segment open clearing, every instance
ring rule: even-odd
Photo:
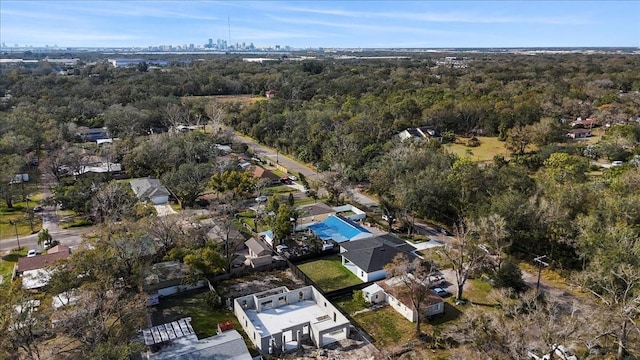
[[[480,145],[476,147],[467,147],[465,144],[468,139],[464,138],[458,138],[456,143],[443,145],[447,149],[459,157],[467,157],[478,162],[492,162],[495,155],[501,155],[507,158],[509,157],[503,141],[499,141],[497,137],[488,137],[480,136],[476,138],[480,141]]]

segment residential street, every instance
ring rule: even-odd
[[[81,243],[84,235],[91,232],[91,228],[64,229],[59,226],[61,220],[55,207],[53,206],[44,206],[42,212],[36,214],[36,216],[40,216],[42,220],[42,228],[47,229],[54,240],[58,240],[61,244],[74,247]],[[15,236],[10,236],[0,239],[0,254],[7,252],[14,248],[17,248],[19,243],[21,247],[29,249],[35,249],[39,251],[44,249],[37,245],[38,241],[38,233],[25,236],[19,236],[17,240]],[[43,192],[43,199],[50,197],[49,187],[51,182],[43,175],[40,187]]]

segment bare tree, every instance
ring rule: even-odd
[[[161,254],[165,255],[177,244],[183,244],[189,234],[182,225],[186,221],[185,217],[179,214],[170,214],[166,216],[149,216],[143,219],[141,223],[142,226],[148,234],[152,236],[159,244]]]
[[[490,295],[499,307],[501,311],[466,311],[458,323],[444,331],[445,336],[462,344],[468,344],[476,354],[467,358],[527,359],[529,351],[536,349],[545,353],[554,351],[554,345],[576,343],[583,335],[588,313],[576,308],[573,303],[550,295],[542,302],[533,290],[519,295],[510,290],[503,289],[494,292]]]
[[[472,235],[471,230],[476,227],[472,224],[468,227],[461,221],[454,229],[455,239],[450,242],[445,248],[439,251],[447,260],[449,265],[453,268],[456,278],[457,293],[456,298],[457,301],[463,301],[463,294],[464,286],[470,275],[474,271],[479,267],[487,254],[479,245],[478,239]]]
[[[209,120],[208,122],[214,129],[214,133],[218,131],[222,128],[223,124],[223,120],[227,114],[225,112],[218,103],[212,101],[207,108],[206,111]]]
[[[115,182],[111,182],[102,187],[93,198],[93,212],[94,218],[98,223],[109,222],[116,222],[132,215],[134,207],[137,203],[137,199],[130,192],[127,185]]]
[[[189,116],[188,109],[180,105],[174,104],[167,104],[165,111],[166,120],[168,127],[175,129],[175,128],[179,126],[188,124]]]
[[[219,205],[212,210],[214,211],[213,222],[208,233],[211,240],[215,241],[221,245],[222,255],[225,261],[225,268],[227,272],[230,272],[235,255],[235,251],[245,240],[241,233],[236,229],[234,224],[235,216],[242,203],[239,199],[230,199],[227,203]]]
[[[490,258],[494,271],[499,271],[506,256],[506,249],[512,245],[513,241],[509,236],[508,232],[506,229],[506,222],[504,218],[497,214],[493,214],[486,217],[480,217],[475,224],[475,229],[472,231],[477,235],[481,249],[488,251],[490,249],[494,252]]]
[[[578,279],[582,287],[592,293],[604,306],[607,310],[607,320],[601,323],[600,336],[614,338],[618,344],[616,358],[623,359],[629,353],[629,343],[630,332],[634,331],[637,337],[640,333],[640,328],[636,322],[640,312],[640,269],[629,264],[618,264],[610,268],[607,264],[597,261],[591,267],[580,275]]]
[[[82,165],[82,151],[74,146],[67,146],[54,151],[41,162],[40,165],[44,172],[52,175],[57,182],[61,182],[62,178],[80,170]]]
[[[424,262],[420,258],[416,258],[410,261],[406,255],[402,254],[398,254],[393,260],[393,262],[384,267],[388,276],[398,280],[403,285],[399,288],[393,289],[398,292],[402,292],[407,294],[412,303],[413,307],[417,313],[416,328],[416,337],[420,336],[421,332],[421,322],[424,316],[424,311],[423,307],[426,300],[430,293],[431,282],[430,281],[430,274],[434,269],[432,263]]]

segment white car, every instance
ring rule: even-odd
[[[297,177],[293,175],[289,175],[288,178],[289,179],[292,181],[297,181]]]
[[[37,255],[37,251],[34,249],[30,249],[27,254],[27,257],[35,257]]]
[[[255,199],[255,201],[259,203],[264,202],[266,202],[268,200],[267,196],[263,196],[265,195],[261,196],[260,196]]]
[[[622,161],[614,161],[611,163],[611,167],[616,167],[621,166],[625,163]]]

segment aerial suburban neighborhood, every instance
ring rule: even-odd
[[[198,54],[198,59],[182,54],[114,60],[99,52],[76,53],[77,61],[56,61],[54,56],[31,52],[5,54],[0,71],[0,359],[636,359],[640,354],[640,60],[634,51],[522,52],[510,49],[474,51],[309,51],[286,54]]]

